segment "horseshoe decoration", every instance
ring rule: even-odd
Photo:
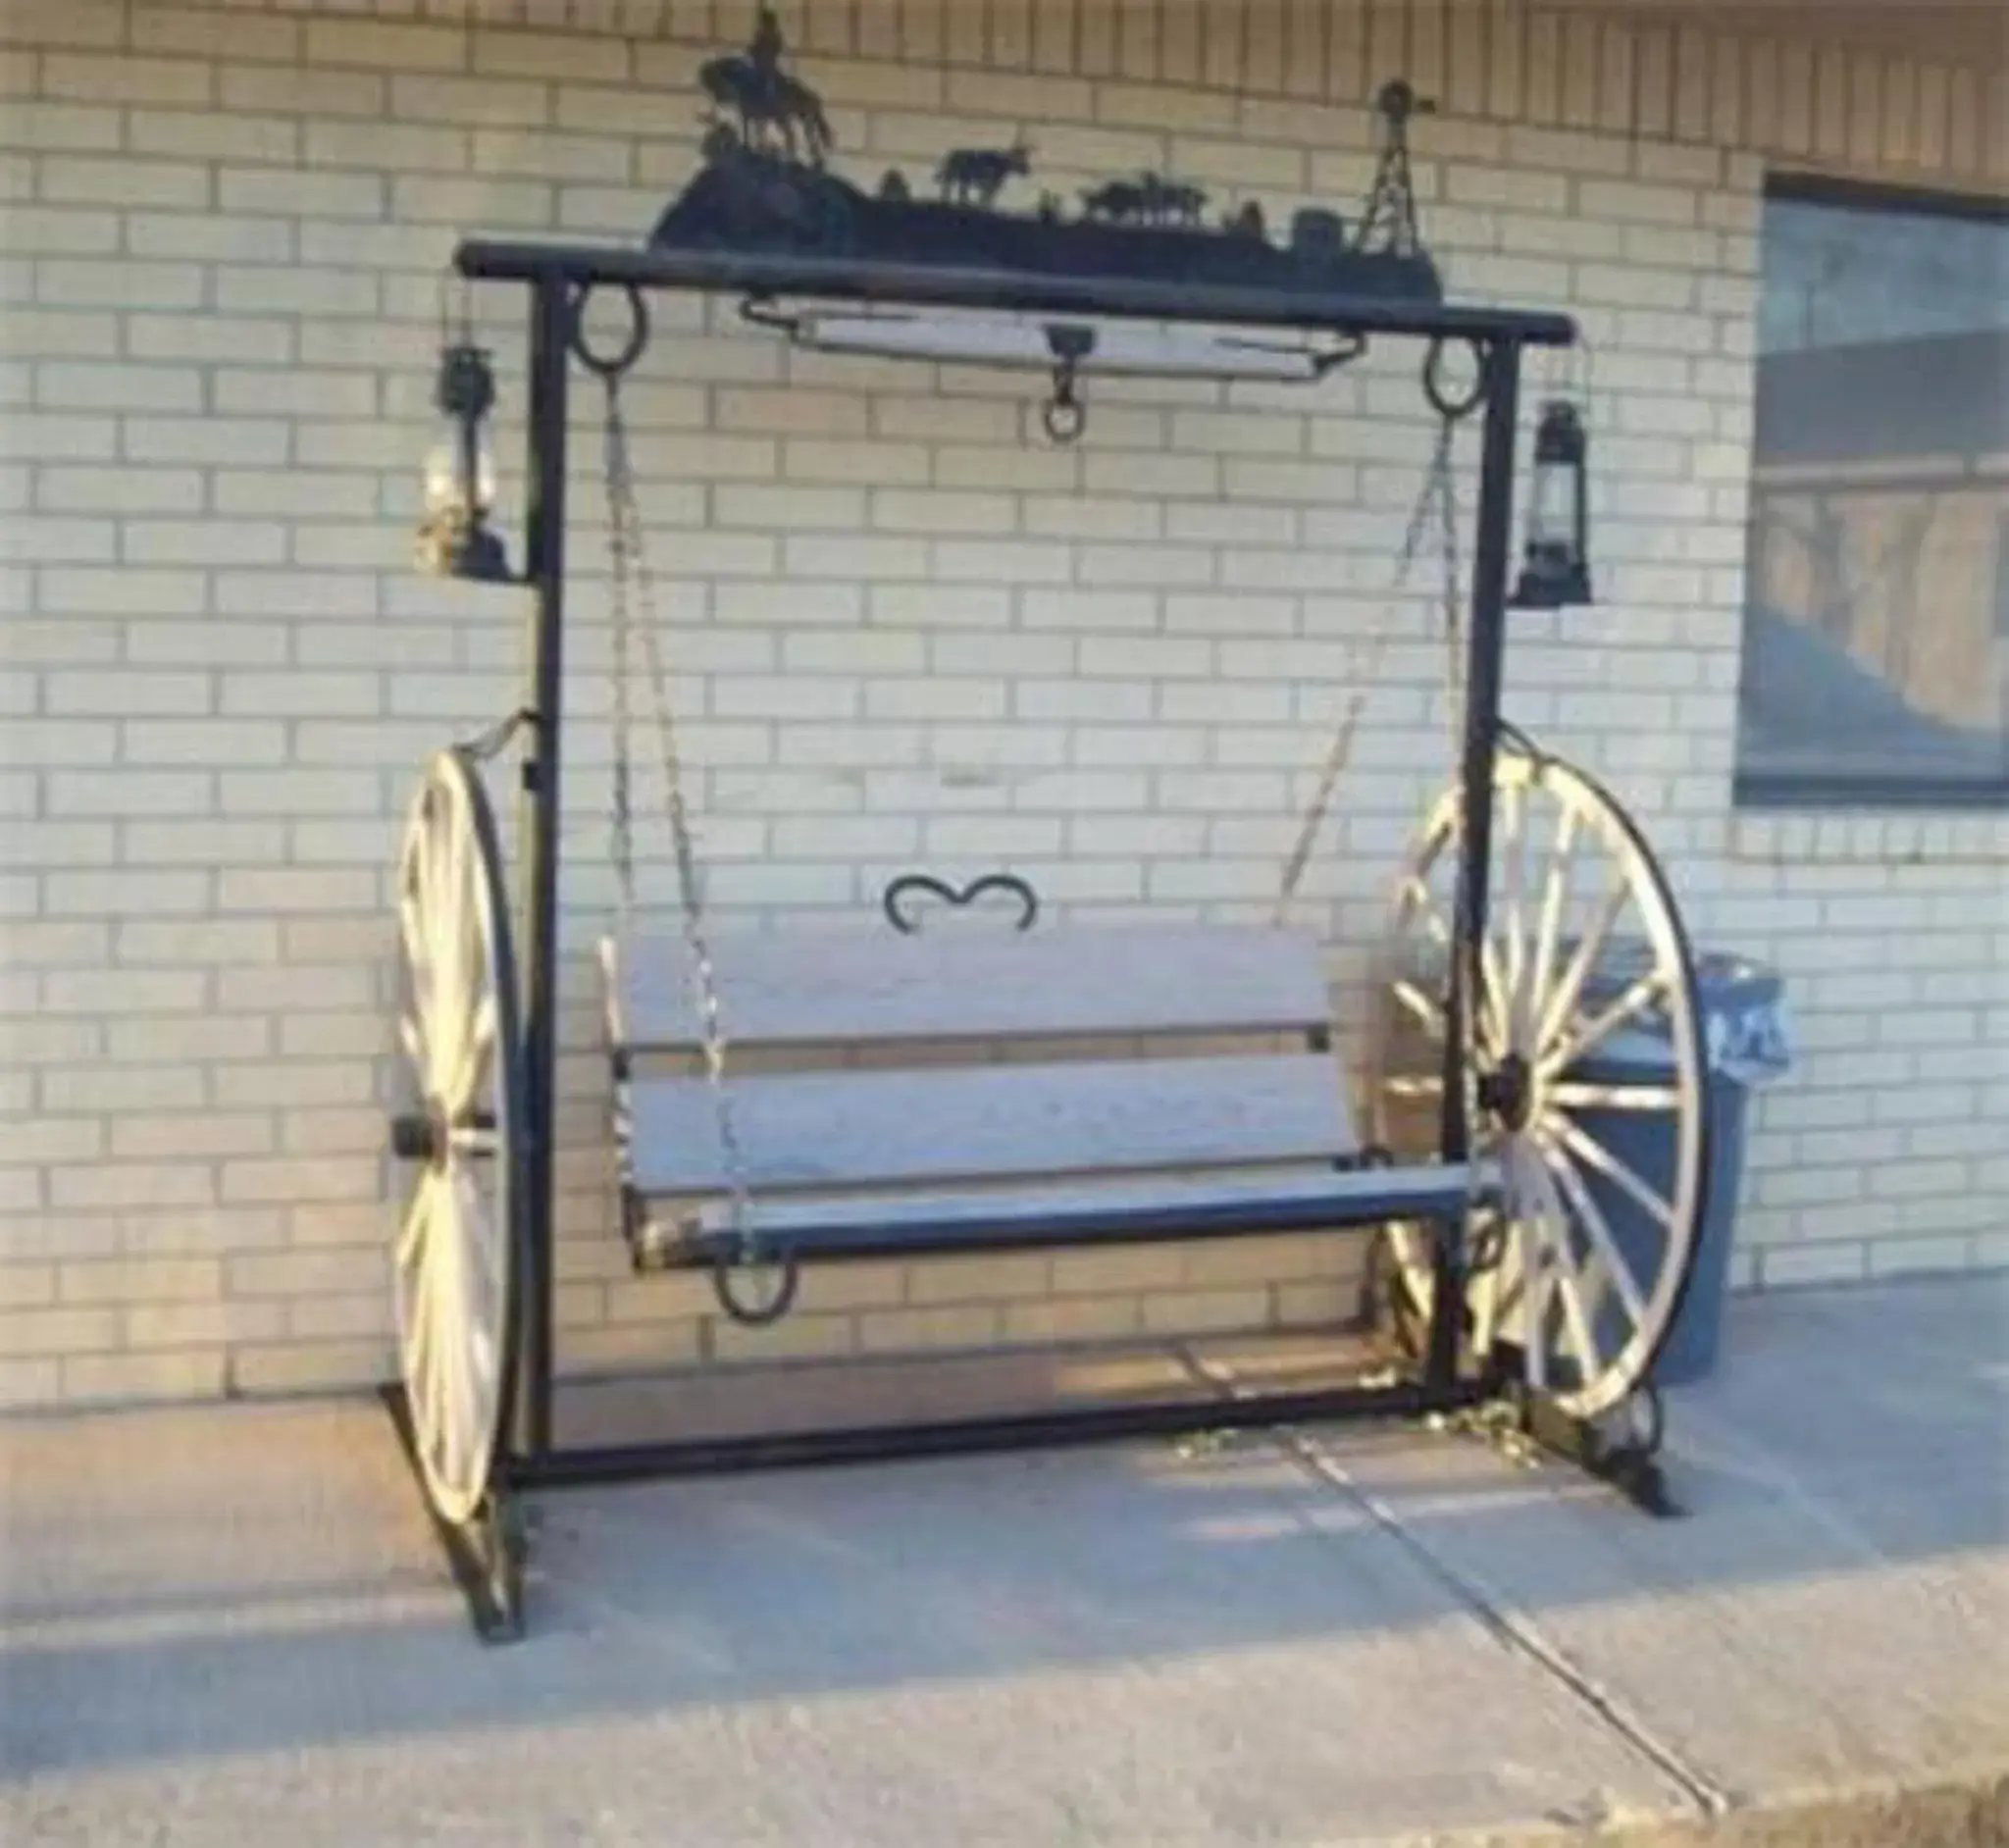
[[[1034,889],[1023,878],[1005,872],[983,875],[959,889],[929,874],[911,873],[897,877],[885,887],[881,907],[891,926],[902,935],[915,935],[922,929],[921,916],[913,910],[913,900],[922,898],[961,910],[994,894],[1006,894],[1019,907],[1014,929],[1022,933],[1030,930],[1038,918],[1040,903]]]

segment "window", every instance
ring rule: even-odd
[[[1953,200],[1795,180],[1769,188],[1764,211],[1755,439],[1738,738],[1738,798],[1753,803],[2009,803],[2009,202]]]

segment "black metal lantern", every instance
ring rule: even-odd
[[[1549,400],[1543,404],[1535,437],[1533,480],[1522,568],[1511,601],[1516,608],[1553,609],[1589,604],[1592,598],[1587,560],[1587,438],[1577,408],[1565,400]]]
[[[437,575],[489,582],[512,581],[503,542],[486,525],[495,494],[495,467],[487,422],[495,402],[495,385],[489,352],[464,338],[443,347],[433,399],[442,422],[426,461],[425,511],[419,534],[420,565]]]

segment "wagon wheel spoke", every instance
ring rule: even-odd
[[[1627,888],[1621,882],[1608,889],[1590,931],[1580,941],[1553,991],[1535,1029],[1535,1043],[1545,1048],[1554,1044],[1578,1005],[1586,984],[1609,941],[1613,930],[1629,898]]]
[[[1401,979],[1394,984],[1393,995],[1404,1007],[1441,1043],[1447,1030],[1443,1008],[1413,981]]]
[[[1545,868],[1535,941],[1530,963],[1526,1000],[1529,1034],[1537,1033],[1550,1003],[1563,918],[1569,898],[1578,816],[1574,809],[1566,809],[1558,820]]]
[[[1400,892],[1401,901],[1413,907],[1413,915],[1432,942],[1440,948],[1448,950],[1453,942],[1453,935],[1448,917],[1438,902],[1436,897],[1422,877],[1413,876],[1403,882]]]
[[[1392,1076],[1385,1083],[1386,1094],[1395,1098],[1410,1100],[1436,1100],[1442,1097],[1444,1088],[1442,1076],[1433,1072]]]
[[[1540,1201],[1540,1219],[1555,1230],[1556,1238],[1550,1249],[1552,1287],[1562,1309],[1563,1320],[1582,1380],[1594,1376],[1602,1367],[1585,1304],[1586,1280],[1583,1267],[1577,1262],[1571,1238],[1572,1217],[1545,1164],[1535,1151],[1523,1151],[1522,1157],[1530,1191]]]
[[[1548,1086],[1546,1095],[1555,1105],[1566,1110],[1675,1111],[1683,1106],[1683,1095],[1676,1087],[1623,1082],[1589,1082],[1577,1080],[1556,1080]]]
[[[1663,1227],[1672,1228],[1674,1217],[1674,1204],[1645,1181],[1627,1162],[1588,1135],[1574,1122],[1563,1118],[1558,1130],[1568,1151],[1584,1164],[1621,1188],[1632,1202]]]
[[[1524,986],[1527,960],[1522,929],[1523,825],[1526,818],[1525,792],[1516,785],[1499,793],[1501,880],[1491,918],[1500,940],[1495,956],[1502,986],[1501,1014],[1501,1043],[1509,1049],[1520,1048],[1529,1025],[1523,1021]]]
[[[1602,1274],[1610,1281],[1634,1328],[1644,1323],[1647,1312],[1645,1296],[1602,1210],[1568,1155],[1544,1139],[1542,1150],[1545,1164],[1568,1195],[1596,1254]]]
[[[1573,1027],[1543,1054],[1546,1068],[1559,1071],[1576,1062],[1601,1046],[1618,1028],[1639,1020],[1660,1001],[1672,979],[1667,971],[1657,969],[1637,981],[1590,1019]]]

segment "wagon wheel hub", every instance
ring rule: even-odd
[[[1535,1112],[1536,1085],[1533,1069],[1522,1054],[1509,1052],[1493,1069],[1481,1075],[1476,1082],[1477,1100],[1482,1109],[1492,1116],[1507,1134],[1519,1134],[1526,1130]]]

